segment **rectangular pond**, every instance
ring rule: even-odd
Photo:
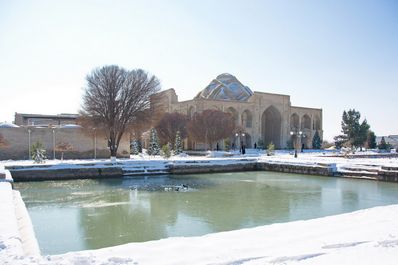
[[[210,233],[251,227],[279,222],[308,219],[343,213],[371,207],[398,203],[398,184],[371,181],[257,171],[251,172],[180,175],[88,180],[54,181],[15,183],[14,188],[20,191],[33,223],[35,232],[38,239],[42,254],[56,254],[72,251],[101,248],[131,242],[139,242],[177,236],[196,236]]]

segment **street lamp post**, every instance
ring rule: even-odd
[[[52,129],[53,139],[53,158],[55,161],[56,156],[55,158],[55,148],[56,150],[55,141],[55,129]]]
[[[96,159],[97,153],[96,154],[97,150],[97,141],[96,132],[96,128],[93,128],[94,132],[94,159]]]
[[[28,157],[30,161],[31,158],[31,129],[28,129],[28,153],[29,151]]]
[[[294,157],[297,158],[298,141],[298,138],[300,138],[300,141],[303,134],[303,132],[301,131],[290,131],[290,135],[293,136],[295,136],[294,147]]]
[[[235,135],[239,141],[240,151],[240,153],[242,153],[245,151],[241,148],[243,148],[243,142],[241,141],[241,137],[243,138],[245,135],[245,133],[236,133]]]

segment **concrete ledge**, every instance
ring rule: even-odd
[[[209,160],[203,161],[188,160],[190,161],[179,160],[172,163],[163,161],[163,164],[157,164],[152,161],[140,161],[136,163],[129,161],[108,162],[81,164],[74,164],[69,167],[65,167],[54,165],[42,165],[12,166],[6,167],[11,171],[12,177],[15,181],[63,180],[93,178],[107,178],[129,176],[160,175],[169,174],[191,174],[223,172],[253,171],[260,170],[311,175],[328,176],[340,176],[390,182],[398,182],[398,171],[396,167],[384,167],[381,169],[362,170],[357,169],[351,170],[337,169],[336,163],[302,163],[290,164],[285,162],[273,161],[259,161],[256,159],[246,159]]]
[[[18,225],[18,228],[21,240],[23,250],[25,255],[34,256],[40,256],[40,251],[38,243],[34,232],[32,223],[26,207],[22,199],[19,191],[14,190],[13,193],[15,209],[15,213]]]
[[[59,180],[79,179],[94,178],[100,178],[119,177],[123,177],[123,172],[121,167],[103,167],[101,168],[73,168],[49,169],[43,168],[44,169],[11,170],[12,177],[16,181],[24,181]]]
[[[183,174],[206,173],[226,172],[247,171],[252,171],[257,170],[257,163],[240,163],[238,164],[216,165],[208,165],[204,166],[194,165],[170,165],[169,170],[170,174]]]
[[[5,182],[0,182],[0,224],[1,222],[0,231],[0,257],[3,255],[7,255],[10,253],[20,256],[24,255],[21,237],[19,231],[15,208],[12,188],[11,183]]]
[[[297,165],[283,164],[271,163],[263,162],[259,162],[257,165],[258,170],[272,171],[288,173],[293,173],[304,174],[313,175],[330,176],[334,176],[335,174],[334,169],[335,168],[329,165]]]
[[[0,171],[0,182],[8,182],[12,183],[13,181],[13,179],[9,170],[4,170]]]
[[[398,182],[398,168],[385,168],[383,167],[378,173],[378,180],[390,182]]]

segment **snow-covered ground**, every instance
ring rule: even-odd
[[[81,261],[97,263],[115,261],[128,261],[140,264],[363,264],[397,264],[398,252],[398,226],[396,222],[398,215],[398,205],[363,210],[346,214],[304,221],[270,225],[254,228],[206,235],[201,237],[185,238],[174,238],[142,243],[134,243],[93,251],[86,251],[50,257],[50,260],[56,262],[73,261]]]
[[[248,149],[247,155],[241,155],[237,152],[212,152],[207,156],[173,156],[169,159],[165,159],[160,156],[133,156],[129,159],[117,159],[117,161],[111,161],[108,159],[102,159],[66,160],[62,161],[58,160],[46,160],[43,166],[51,166],[55,168],[62,168],[75,167],[78,165],[85,165],[93,167],[99,167],[135,164],[139,164],[163,167],[165,163],[176,164],[201,162],[197,165],[228,164],[237,162],[242,163],[242,159],[247,159],[247,162],[260,161],[279,163],[306,165],[321,164],[328,164],[335,163],[338,168],[343,168],[347,167],[368,169],[370,167],[380,168],[382,166],[398,167],[398,157],[392,158],[387,157],[373,158],[351,158],[337,157],[337,153],[330,152],[308,151],[303,153],[299,153],[297,158],[294,157],[291,151],[277,151],[275,155],[271,156],[267,156],[264,151],[261,151]],[[6,166],[22,166],[39,165],[30,160],[6,160],[0,162],[0,171]],[[364,152],[359,154],[375,154],[372,152]]]
[[[103,249],[68,253],[62,255],[48,256],[22,256],[20,248],[14,249],[7,242],[17,239],[0,237],[0,264],[134,264],[315,264],[359,264],[364,265],[376,264],[393,265],[397,264],[398,254],[398,205],[392,205],[358,211],[351,213],[303,221],[269,225],[253,228],[210,234],[199,237],[179,237],[141,243],[132,243]]]
[[[9,183],[0,181],[0,264],[393,264],[397,264],[398,256],[398,205],[380,207],[339,215],[304,221],[300,221],[205,235],[200,237],[171,238],[141,243],[134,243],[96,250],[74,252],[52,256],[29,256],[21,244],[21,233],[17,224],[17,215],[14,207],[16,191],[12,191]],[[383,166],[398,167],[398,158],[366,158],[350,159],[339,157],[332,157],[330,153],[299,153],[299,158],[294,158],[290,152],[279,152],[274,156],[266,156],[262,153],[249,152],[246,161],[264,161],[278,163],[313,165],[335,163],[340,170],[356,168],[365,171]],[[119,160],[113,163],[151,163],[160,165],[165,163],[198,163],[204,166],[216,163],[245,163],[241,156],[223,157],[219,154],[210,155],[217,158],[201,157],[174,157],[168,160],[157,157],[136,157],[126,160]],[[57,167],[71,167],[84,163],[94,166],[107,166],[111,162],[107,160],[72,160],[58,161],[48,160],[45,164]],[[4,171],[4,166],[14,165],[32,165],[32,161],[0,161],[0,171]]]

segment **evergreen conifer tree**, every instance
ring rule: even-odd
[[[368,131],[367,140],[367,148],[371,149],[375,149],[377,146],[376,140],[376,136],[374,132],[370,130]]]
[[[147,151],[148,155],[160,155],[160,148],[158,139],[157,132],[155,128],[152,128],[150,134],[150,141],[149,146]]]
[[[379,149],[382,150],[388,150],[390,147],[391,146],[387,143],[386,142],[384,137],[382,137],[382,138],[379,145],[378,146]]]
[[[138,155],[140,153],[139,150],[139,145],[138,140],[134,139],[131,144],[131,154],[134,155]]]
[[[180,131],[177,131],[176,136],[174,151],[174,155],[177,155],[182,153],[183,151],[182,141],[180,133]]]
[[[322,144],[321,138],[320,137],[318,131],[315,132],[312,142],[312,145],[313,149],[320,149]]]
[[[138,152],[141,153],[142,153],[142,141],[141,140],[137,140]]]
[[[342,125],[342,130],[344,137],[339,136],[339,140],[347,139],[343,142],[339,143],[339,145],[343,145],[347,143],[349,146],[356,147],[360,147],[362,151],[362,146],[366,143],[368,131],[369,131],[370,125],[368,124],[366,119],[362,121],[362,123],[359,122],[361,116],[360,112],[354,109],[348,111],[348,112],[344,111],[343,113],[341,125]],[[337,139],[336,141],[336,147],[337,145]]]

